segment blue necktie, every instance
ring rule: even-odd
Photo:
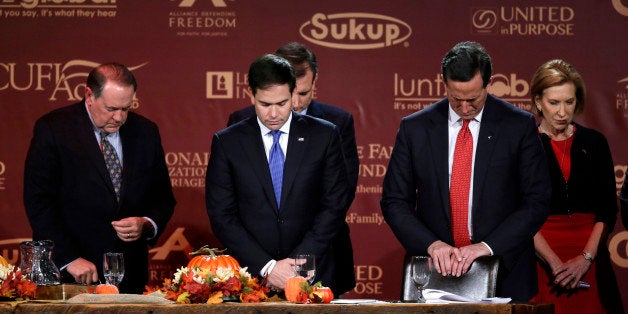
[[[278,207],[280,207],[280,203],[282,188],[283,173],[284,163],[285,158],[283,152],[279,143],[279,139],[282,133],[282,132],[278,130],[274,130],[270,132],[273,137],[273,143],[270,150],[269,155],[269,167],[272,179],[273,187]]]
[[[121,174],[122,168],[117,154],[114,148],[111,144],[107,139],[107,133],[102,132],[100,133],[101,139],[101,144],[104,157],[107,169],[109,173],[116,195],[118,202],[120,198],[121,178]]]

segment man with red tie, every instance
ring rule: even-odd
[[[433,258],[436,270],[441,274],[459,276],[466,272],[474,260],[480,256],[495,255],[500,258],[500,270],[496,295],[522,301],[530,300],[537,292],[533,236],[540,228],[548,214],[551,187],[544,152],[538,137],[534,116],[489,94],[486,88],[492,76],[491,58],[483,47],[475,42],[457,43],[442,60],[442,71],[447,97],[422,110],[402,119],[384,182],[381,206],[384,217],[398,239],[410,255],[429,255]]]

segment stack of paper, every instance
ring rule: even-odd
[[[426,303],[458,303],[462,302],[479,303],[507,303],[511,301],[511,298],[487,298],[479,300],[469,298],[451,293],[445,291],[433,289],[423,289],[423,295],[426,300]]]

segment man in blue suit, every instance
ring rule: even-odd
[[[288,61],[275,55],[267,54],[254,61],[250,66],[248,78],[256,115],[217,132],[213,138],[206,178],[206,205],[214,234],[235,258],[253,274],[266,277],[268,286],[275,290],[283,290],[287,278],[294,276],[294,255],[301,253],[313,254],[316,258],[316,273],[314,281],[320,281],[338,296],[354,287],[353,266],[335,262],[352,255],[351,251],[334,250],[335,241],[344,223],[350,193],[345,164],[343,159],[339,133],[332,123],[291,111],[291,100],[295,84],[294,70]],[[283,159],[283,166],[275,167],[274,157]],[[350,240],[347,233],[344,242]],[[278,177],[283,182],[275,182]]]
[[[289,61],[294,69],[296,77],[296,85],[292,97],[292,109],[298,113],[326,120],[336,125],[341,137],[342,152],[346,163],[350,194],[347,207],[348,209],[354,198],[357,185],[359,169],[359,163],[354,126],[354,120],[352,114],[342,108],[317,101],[313,99],[314,91],[319,75],[317,58],[315,54],[304,45],[297,42],[290,42],[277,49],[275,54]],[[353,267],[354,263],[353,255],[347,253],[353,251],[349,235],[350,231],[348,225],[345,221],[334,242],[333,248],[338,252],[335,256],[343,257],[335,262],[345,268]],[[248,106],[244,108],[234,112],[229,117],[228,126],[255,115],[254,106]],[[346,289],[352,289],[355,284],[354,282],[346,282]]]
[[[278,48],[275,54],[289,61],[295,70],[296,80],[296,86],[292,98],[292,109],[301,114],[305,114],[328,121],[336,125],[340,133],[341,137],[343,153],[347,166],[350,186],[352,187],[352,196],[350,200],[352,201],[358,179],[359,163],[355,134],[354,121],[352,114],[342,108],[317,101],[313,99],[314,91],[318,77],[318,64],[316,56],[312,51],[302,44],[297,42],[290,42]],[[254,106],[248,106],[230,114],[228,121],[228,126],[255,115]]]
[[[491,58],[483,47],[475,42],[462,42],[453,47],[442,60],[442,73],[448,96],[425,109],[403,118],[400,124],[393,152],[384,181],[381,208],[387,222],[409,255],[431,255],[440,274],[459,276],[466,272],[477,257],[488,255],[498,255],[501,264],[498,279],[497,296],[510,297],[514,300],[525,301],[533,297],[537,291],[533,236],[538,231],[548,215],[551,188],[544,152],[538,137],[534,116],[489,94],[486,89],[492,74]],[[457,171],[452,171],[458,135],[466,124],[472,137],[472,152],[465,196],[450,198],[450,192],[454,191],[458,181],[450,180]],[[456,225],[452,219],[452,204],[464,199],[465,220]],[[456,246],[453,235],[455,226],[461,226],[466,244]]]

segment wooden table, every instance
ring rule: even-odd
[[[58,302],[49,303],[33,301],[17,303],[0,303],[0,313],[135,313],[309,313],[431,313],[435,314],[450,313],[507,314],[511,313],[520,314],[549,314],[554,313],[554,305],[549,303],[540,304],[536,303],[486,304],[475,303],[441,304],[382,303],[356,304],[296,304],[285,302],[244,303],[226,303],[214,305],[200,304],[187,305],[181,304],[70,304]]]

